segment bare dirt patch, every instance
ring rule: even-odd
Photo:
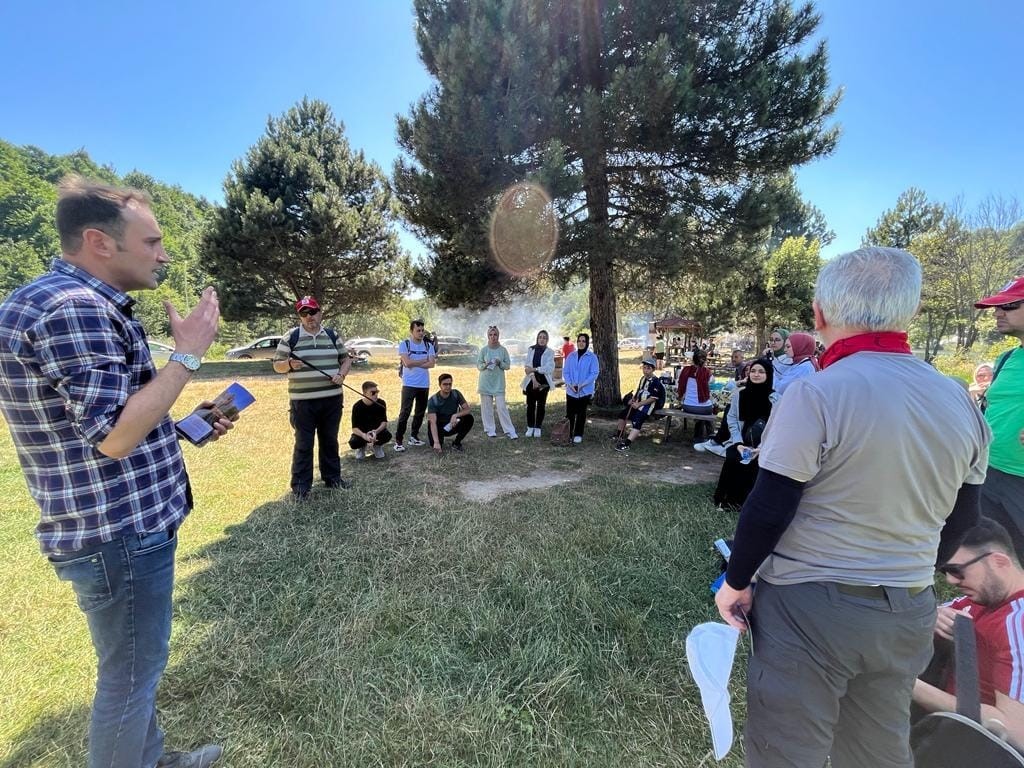
[[[579,473],[539,471],[524,477],[504,477],[499,479],[483,481],[471,481],[463,483],[460,487],[461,492],[469,501],[482,502],[489,501],[500,495],[520,491],[545,489],[583,478]]]

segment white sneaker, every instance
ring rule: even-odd
[[[355,460],[363,460],[365,457],[365,448],[359,448],[355,450]]]
[[[699,453],[703,453],[707,451],[708,447],[707,442],[701,442],[693,445],[693,449]]]
[[[721,445],[712,441],[708,441],[704,444],[706,450],[709,452],[724,458],[726,454],[727,446]]]
[[[541,428],[538,427],[533,429],[533,437],[538,438],[542,437],[542,433]]]
[[[383,447],[378,445],[374,447],[374,455],[375,459],[385,459],[386,457]]]
[[[508,433],[507,435],[508,439],[512,440],[516,440],[520,438],[519,437],[517,433]]]
[[[412,446],[422,446],[426,444],[425,442],[421,440],[414,436],[409,436],[407,439],[408,444]]]
[[[406,450],[405,446],[401,443],[396,443],[393,450],[396,452],[403,452]]]
[[[497,437],[496,433],[485,433],[486,436],[490,438],[495,438]]]
[[[576,444],[582,443],[583,439],[582,436],[574,436],[573,439],[573,443]]]

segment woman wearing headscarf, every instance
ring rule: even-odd
[[[541,437],[541,428],[545,414],[546,400],[549,392],[554,371],[554,351],[547,346],[549,338],[547,330],[542,330],[537,333],[535,345],[529,347],[525,356],[525,376],[522,383],[522,390],[526,397],[527,424],[526,437]]]
[[[774,362],[774,384],[776,392],[781,396],[789,385],[794,381],[812,374],[821,369],[815,356],[816,347],[814,339],[809,333],[796,332],[788,335],[784,345],[784,350],[788,363],[783,363],[781,358],[777,358]]]
[[[757,457],[762,433],[778,395],[773,389],[773,367],[771,359],[758,359],[750,364],[745,384],[734,392],[729,413],[727,418],[731,444],[725,452],[725,459],[714,495],[714,500],[717,506],[741,506],[752,489],[758,472]],[[748,458],[744,458],[744,452],[749,452]]]
[[[783,358],[786,354],[784,345],[790,334],[789,330],[784,328],[777,328],[770,333],[767,347],[765,351],[765,355],[777,359]]]
[[[692,363],[680,370],[677,392],[683,412],[698,415],[710,415],[714,413],[714,405],[710,390],[710,386],[713,380],[711,369],[706,365],[707,353],[699,348],[693,351]],[[696,420],[693,439],[701,441],[711,434],[711,423]]]
[[[500,332],[497,326],[489,326],[487,333],[488,343],[479,350],[477,365],[479,372],[478,390],[480,397],[481,415],[485,433],[489,437],[497,437],[493,412],[497,412],[501,427],[507,437],[511,439],[518,439],[508,408],[505,397],[506,388],[505,373],[511,366],[510,356],[506,348],[499,341]]]
[[[566,390],[566,416],[569,420],[574,443],[581,443],[587,416],[587,410],[593,395],[600,368],[598,359],[594,352],[590,350],[590,335],[581,332],[577,337],[577,350],[566,357],[563,364],[563,379]]]
[[[973,380],[968,389],[972,397],[976,402],[981,403],[984,396],[993,379],[994,368],[992,363],[988,362],[983,362],[974,369]]]

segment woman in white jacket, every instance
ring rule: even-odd
[[[524,365],[525,376],[522,383],[522,389],[526,399],[527,423],[526,437],[541,437],[541,429],[545,414],[546,400],[551,387],[554,371],[554,351],[547,346],[549,338],[547,330],[540,330],[537,335],[535,344],[529,348],[525,356]]]

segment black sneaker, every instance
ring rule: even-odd
[[[223,750],[219,745],[209,744],[190,752],[182,752],[178,751],[166,753],[159,758],[155,768],[207,768],[215,763],[222,756]]]
[[[459,452],[463,452],[463,447],[461,443],[453,443],[451,447],[452,449],[453,450]]]
[[[325,487],[329,489],[342,489],[346,490],[351,488],[352,484],[351,481],[347,481],[343,479],[339,478],[339,480],[325,483]]]
[[[308,489],[304,490],[292,490],[292,498],[295,502],[299,502],[299,503],[307,501],[311,492]]]
[[[616,444],[615,449],[616,451],[623,452],[630,450],[630,445],[627,441],[623,441]]]

